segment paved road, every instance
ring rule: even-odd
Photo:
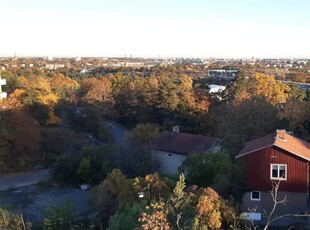
[[[4,191],[9,189],[12,188],[16,188],[30,185],[35,184],[41,181],[45,181],[49,179],[50,177],[50,171],[49,169],[45,169],[43,170],[39,170],[27,172],[16,173],[5,175],[1,175],[0,178],[0,191]]]
[[[106,124],[110,127],[111,132],[116,143],[119,147],[123,149],[127,148],[129,144],[127,135],[129,130],[119,124],[118,124],[115,122],[110,120],[106,120]]]

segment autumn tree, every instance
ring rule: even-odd
[[[51,86],[49,80],[43,77],[33,77],[28,79],[21,78],[19,83],[20,87],[18,94],[17,94],[21,100],[21,104],[31,111],[34,116],[40,123],[44,124],[53,125],[57,125],[61,123],[61,119],[55,115],[55,107],[59,101],[59,97],[52,91]]]
[[[22,215],[11,213],[4,209],[0,209],[0,227],[1,229],[5,229],[24,230],[31,230],[31,224],[29,223],[25,223]]]
[[[280,82],[277,82],[274,77],[265,74],[259,73],[255,73],[254,76],[245,78],[246,77],[239,77],[236,82],[233,83],[231,87],[229,87],[229,91],[231,92],[231,96],[236,103],[237,103],[250,98],[260,96],[266,98],[266,100],[273,105],[277,105],[286,101],[288,97],[288,92],[290,91],[290,87]]]
[[[33,165],[37,162],[38,158],[38,153],[40,145],[40,131],[38,122],[34,119],[32,115],[24,108],[20,100],[22,99],[23,93],[21,90],[16,90],[7,99],[2,101],[0,106],[5,108],[5,111],[2,112],[0,116],[2,120],[3,124],[1,134],[2,132],[2,137],[8,141],[3,140],[2,142],[4,146],[2,150],[8,153],[6,156],[6,167],[13,169],[20,169],[18,170],[26,169]],[[10,145],[9,152],[6,151]]]
[[[171,195],[168,201],[168,209],[169,211],[167,216],[170,223],[173,229],[189,229],[189,228],[193,223],[193,219],[195,215],[195,210],[194,206],[196,198],[196,195],[193,193],[188,189],[186,191],[185,176],[181,173],[172,194]]]
[[[17,109],[13,110],[7,110],[7,121],[8,127],[11,131],[12,138],[11,143],[12,146],[9,157],[9,160],[11,167],[22,169],[26,169],[35,164],[40,160],[38,153],[40,146],[40,130],[38,122],[34,119],[30,113],[24,109]]]
[[[148,201],[153,200],[168,199],[168,196],[169,198],[171,192],[172,182],[171,180],[165,177],[164,178],[160,177],[158,173],[151,173],[153,174],[149,174],[144,177],[135,177],[133,185],[134,185],[134,189],[137,193],[139,192],[143,192],[145,197]]]
[[[74,93],[79,87],[79,86],[78,82],[62,74],[54,74],[52,78],[50,80],[51,88],[52,90],[60,99],[61,100],[65,102],[75,102],[73,101],[72,101],[74,97]]]
[[[167,230],[171,229],[171,228],[167,220],[167,210],[164,202],[156,202],[146,207],[146,208],[148,212],[144,212],[142,213],[140,219],[139,217],[139,222],[141,222],[141,227],[138,229],[145,230]]]
[[[97,186],[94,192],[94,199],[93,201],[96,208],[99,212],[101,218],[103,222],[107,224],[109,218],[116,210],[122,210],[128,205],[132,205],[138,198],[136,193],[133,187],[133,181],[129,179],[117,169],[116,169],[107,175],[106,179]]]
[[[87,103],[85,104],[96,105],[105,106],[106,108],[104,109],[108,109],[113,103],[112,90],[112,84],[107,78],[103,77],[102,77],[98,79],[94,78],[87,78],[82,80],[81,84],[80,95],[81,93],[82,102]]]
[[[162,178],[156,173],[144,176],[144,178],[140,177],[135,178],[134,180],[126,179],[131,182],[133,186],[133,189],[137,197],[140,196],[138,201],[137,199],[133,204],[128,204],[122,209],[118,209],[116,213],[110,218],[109,223],[109,227],[112,229],[134,229],[142,224],[137,221],[143,212],[148,213],[146,206],[152,202],[160,201],[162,199],[168,199],[171,192],[171,188],[170,184],[173,183],[167,178]]]
[[[197,215],[196,215],[192,229],[194,230],[211,229],[220,229],[222,224],[221,221],[221,214],[220,210],[221,202],[219,195],[212,189],[208,188],[203,190],[203,194],[200,197],[198,201],[197,208]]]

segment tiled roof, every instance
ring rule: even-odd
[[[286,132],[286,130],[277,130],[276,132],[257,139],[251,141],[247,143],[241,151],[236,157],[237,158],[241,157],[248,154],[258,151],[258,150],[273,146],[276,146],[291,153],[309,161],[310,161],[310,143],[309,143],[298,138]]]
[[[155,147],[158,150],[187,155],[193,152],[203,152],[208,151],[209,148],[214,145],[218,138],[210,137],[211,136],[196,135],[184,133],[171,133],[167,131],[163,131],[165,132],[160,133],[154,141]]]

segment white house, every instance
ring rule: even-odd
[[[160,166],[159,172],[171,174],[178,172],[179,168],[188,155],[195,152],[197,153],[208,152],[216,152],[220,151],[221,147],[218,139],[214,137],[184,133],[178,132],[178,128],[174,128],[174,132],[170,132],[166,131],[160,133],[154,141],[156,158],[159,160]]]
[[[226,86],[212,84],[210,85],[209,86],[209,93],[222,93],[226,88]]]

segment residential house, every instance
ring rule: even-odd
[[[245,214],[255,220],[265,222],[264,213],[270,211],[274,204],[271,193],[274,183],[279,183],[278,199],[286,199],[286,205],[280,204],[276,206],[275,215],[302,213],[307,210],[307,203],[309,196],[309,172],[310,150],[310,144],[302,140],[283,130],[276,130],[276,132],[251,141],[247,143],[236,158],[240,158],[244,160],[245,164],[245,180],[249,191],[244,194],[242,207]],[[255,214],[251,214],[250,209],[255,210]]]
[[[210,85],[209,86],[209,93],[222,93],[226,88],[225,86],[212,84]]]
[[[197,135],[185,133],[180,133],[179,128],[175,126],[173,129],[173,132],[163,131],[165,132],[160,133],[154,141],[156,158],[160,161],[160,172],[170,174],[178,172],[178,170],[182,163],[190,153],[215,152],[220,151],[221,147],[220,146],[219,139],[213,137],[201,135]]]

